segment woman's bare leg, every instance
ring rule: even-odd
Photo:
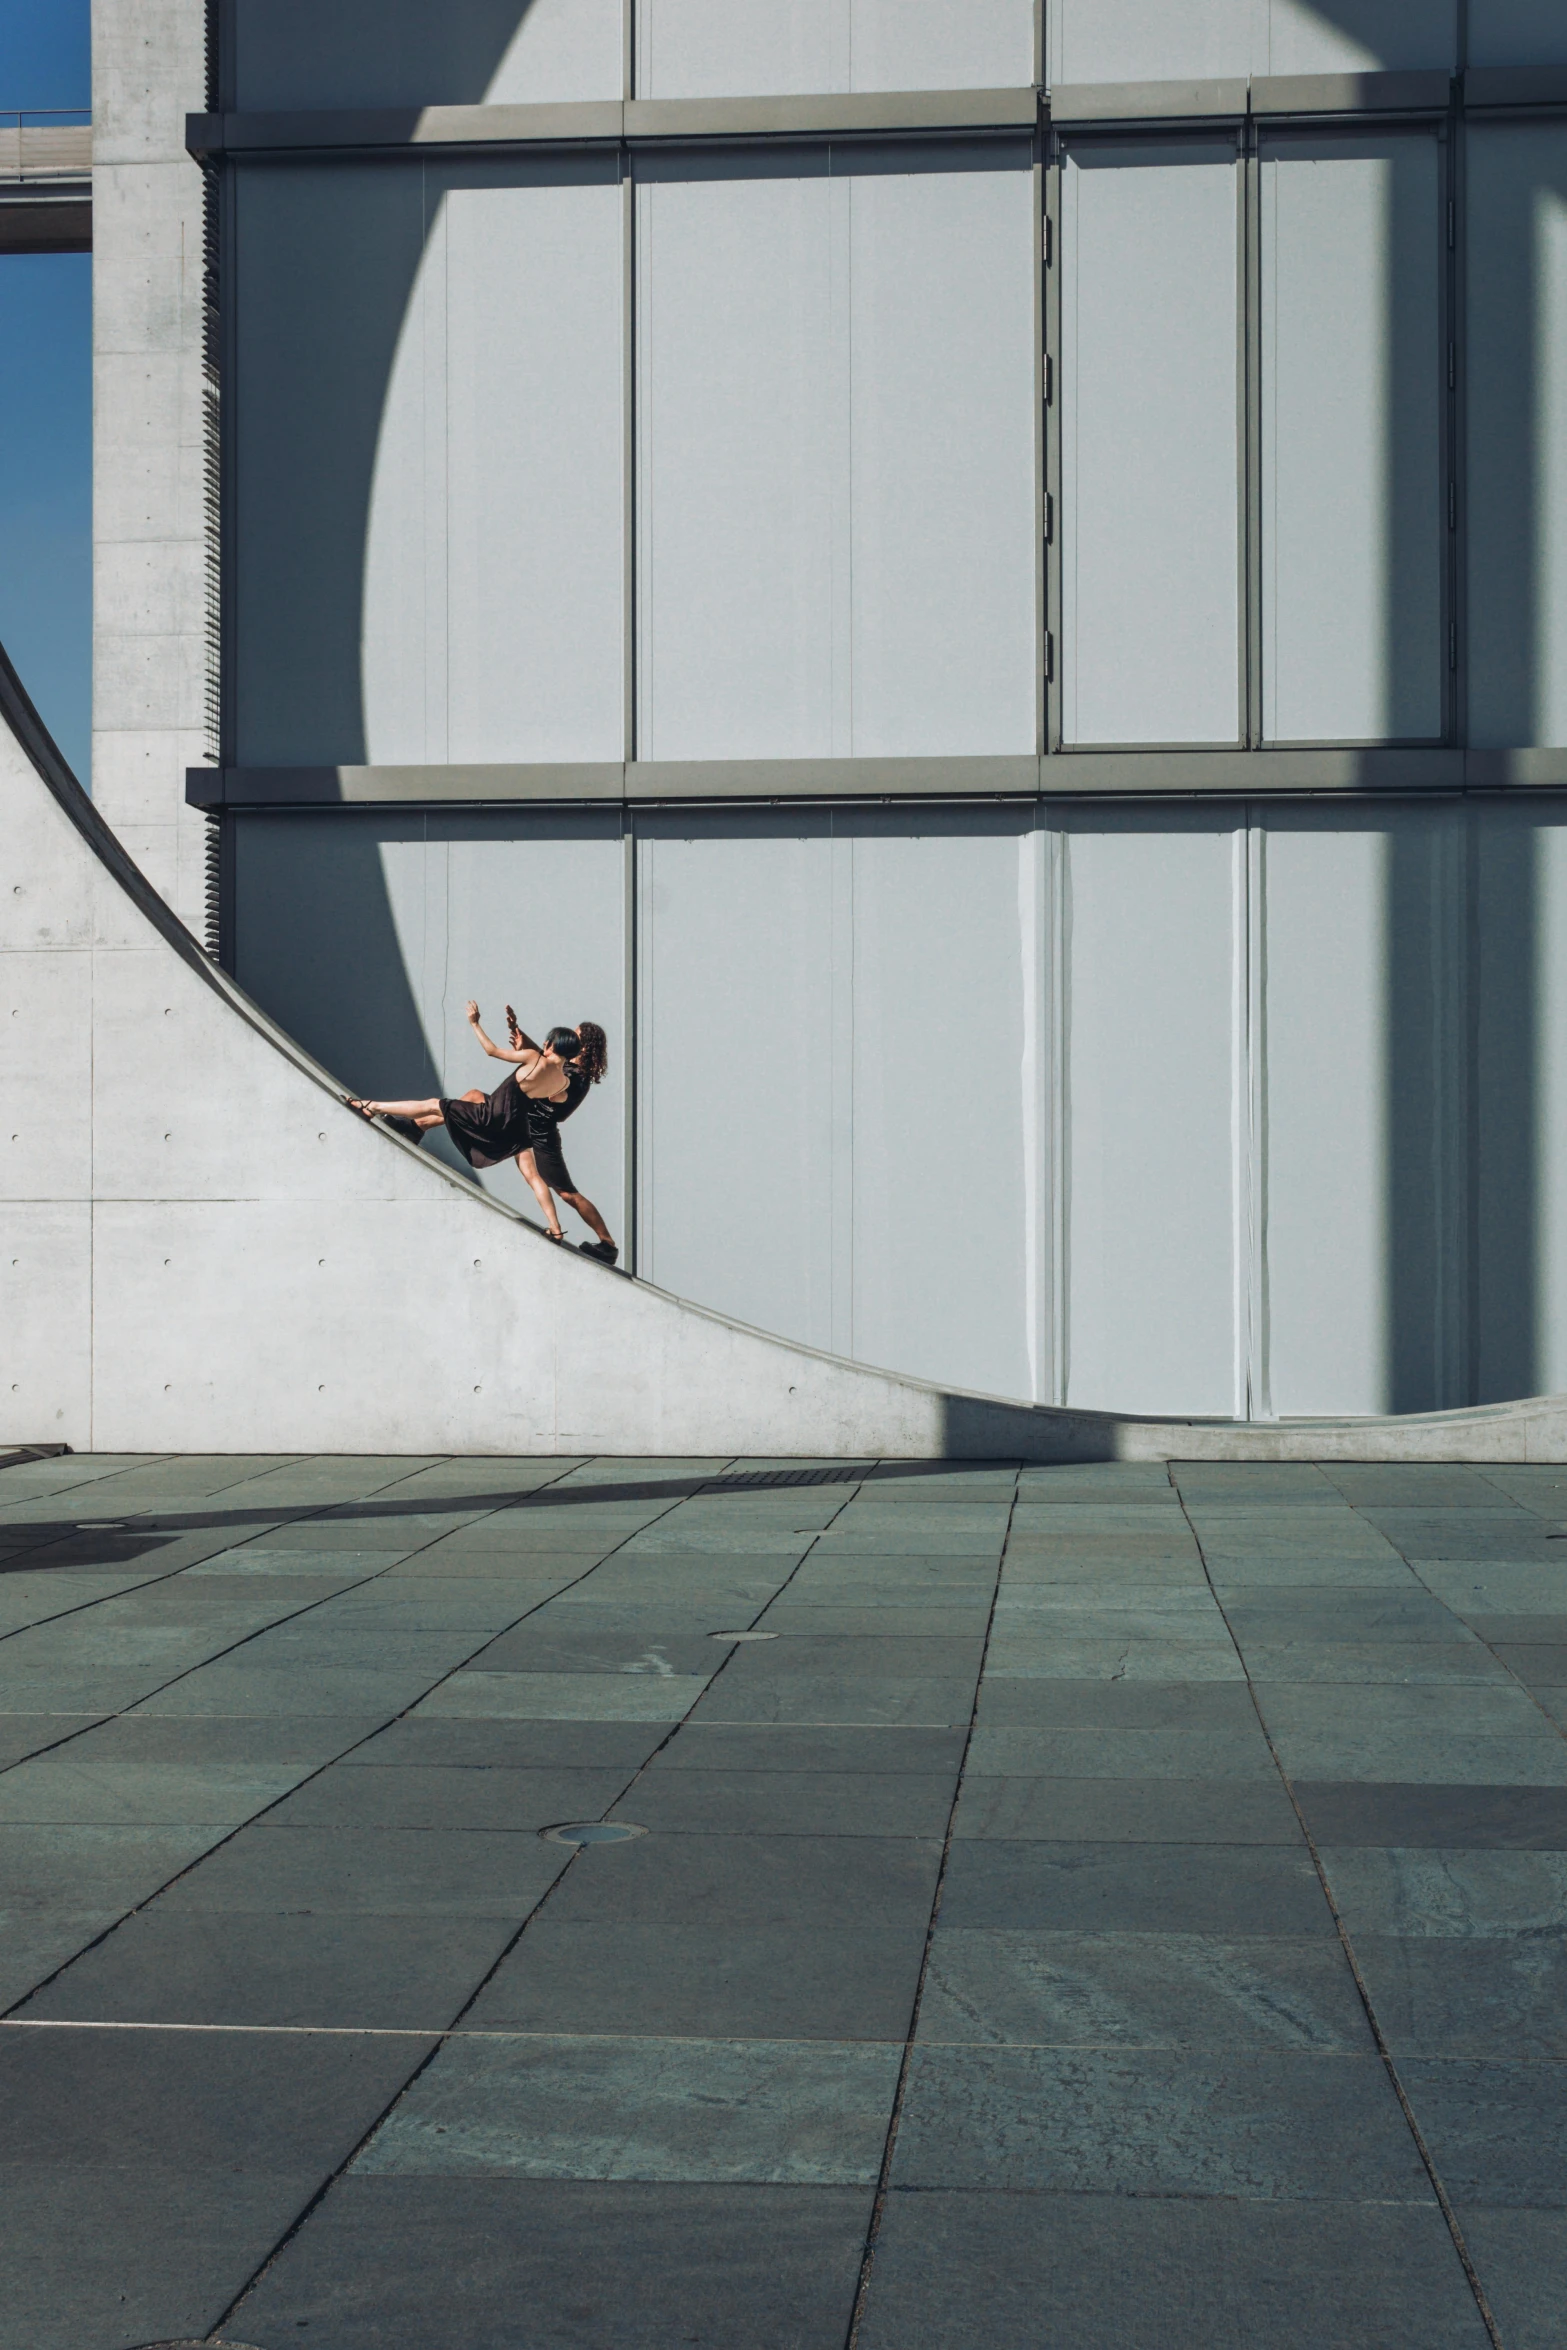
[[[439,1124],[444,1121],[438,1096],[421,1100],[395,1101],[351,1100],[350,1105],[373,1117],[400,1117],[416,1121],[422,1124]]]
[[[602,1216],[594,1204],[586,1196],[579,1193],[563,1191],[560,1195],[595,1234],[600,1242],[613,1246],[612,1236]]]
[[[546,1220],[552,1238],[561,1239],[563,1235],[552,1192],[538,1172],[534,1153],[531,1149],[517,1155],[517,1167],[532,1190]]]

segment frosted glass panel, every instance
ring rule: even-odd
[[[1567,124],[1471,125],[1468,141],[1469,260],[1467,321],[1470,740],[1481,745],[1567,745]]]
[[[1267,15],[1267,56],[1254,62],[1254,72],[1281,75],[1376,70],[1453,69],[1457,62],[1457,0],[1321,0],[1269,0]],[[1471,0],[1471,24],[1477,0]]]
[[[247,394],[237,408],[238,602],[244,616],[238,663],[239,757],[255,764],[619,759],[624,747],[622,212],[617,161],[607,157],[498,172],[477,167],[268,170],[240,181],[240,372]]]
[[[1269,1402],[1278,1415],[1436,1410],[1464,1401],[1463,1312],[1464,817],[1453,809],[1414,809],[1359,815],[1339,811],[1270,813],[1259,870],[1265,878],[1265,969],[1258,996],[1265,1127],[1266,1329]]]
[[[234,0],[235,101],[241,109],[311,109],[616,99],[623,95],[622,0],[442,0],[260,0]]]
[[[848,588],[848,384],[833,374],[834,189],[819,164],[815,177],[669,179],[638,187],[639,293],[639,752],[644,758],[805,757],[847,750],[847,678],[833,661]]]
[[[1244,77],[1251,69],[1253,0],[1088,0],[1056,0],[1049,12],[1050,80],[1063,83],[1130,82],[1186,78]]]
[[[853,844],[853,1350],[859,1358],[972,1389],[1049,1400],[1040,1342],[1046,1324],[1048,1091],[1044,1052],[1043,844],[1029,815],[865,819]],[[971,1066],[977,1041],[986,1078],[951,1093],[943,1073]]]
[[[1567,13],[1558,0],[1469,0],[1468,63],[1475,67],[1502,67],[1567,63]]]
[[[1271,741],[1437,738],[1442,730],[1442,571],[1446,534],[1442,503],[1441,213],[1436,139],[1416,134],[1376,139],[1272,141],[1262,157],[1262,409],[1265,732]]]
[[[1033,208],[1027,145],[962,149],[801,151],[788,172],[771,158],[649,163],[639,189],[639,755],[662,759],[1031,753],[1037,741]]]
[[[449,711],[447,756],[456,761],[614,759],[623,749],[624,520],[621,196],[616,186],[593,189],[457,190],[445,202],[447,299],[445,346]]]
[[[847,1319],[848,1294],[834,1286],[834,1171],[846,1158],[851,1127],[834,1087],[848,1078],[835,1033],[835,845],[821,820],[753,817],[737,828],[693,818],[687,835],[662,818],[638,844],[641,1059],[639,1065],[640,1270],[657,1285],[763,1328],[827,1349]]]
[[[1020,86],[1036,80],[1033,0],[637,0],[637,95],[648,98]]]
[[[658,816],[639,827],[641,1270],[663,1287],[812,1344],[945,1383],[1023,1397],[1048,1394],[1048,1045],[1045,1037],[1043,848],[1031,811]],[[943,1074],[971,1067],[978,1048],[985,1073],[981,1084]]]
[[[1237,166],[1232,146],[1083,147],[1068,152],[1063,176],[1061,425],[1065,735],[1073,743],[1230,742],[1239,735],[1239,575],[1237,333]]]
[[[849,182],[852,319],[852,749],[857,755],[1028,754],[1037,747],[1037,557],[1034,326],[1035,216],[1032,173],[1015,169],[871,174]]]
[[[1456,63],[1456,0],[1283,0],[1056,0],[1050,11],[1050,77],[1053,82],[1131,82],[1416,68],[1452,69]],[[1473,7],[1546,5],[1548,0],[1473,0]]]
[[[1246,952],[1237,914],[1243,838],[1224,818],[1070,818],[1065,901],[1067,1158],[1065,1401],[1085,1407],[1226,1414],[1246,1410],[1240,1360],[1236,1192],[1238,959]]]

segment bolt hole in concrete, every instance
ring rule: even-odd
[[[622,1842],[640,1837],[648,1833],[644,1827],[627,1823],[563,1823],[539,1831],[544,1840],[575,1847]]]
[[[776,1632],[764,1630],[724,1630],[711,1632],[708,1636],[714,1640],[733,1643],[741,1643],[774,1640],[779,1636]]]

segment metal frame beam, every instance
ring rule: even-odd
[[[1389,796],[1567,789],[1567,750],[1477,750],[1370,746],[1322,749],[1069,751],[1034,757],[607,762],[534,765],[328,766],[289,768],[199,767],[187,770],[188,804],[208,809],[339,808],[399,805],[649,805],[898,802],[912,805],[1040,798]]]

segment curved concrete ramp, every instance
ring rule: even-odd
[[[1567,1398],[1415,1419],[1254,1425],[1156,1421],[1049,1410],[942,1390],[814,1352],[725,1320],[554,1247],[515,1214],[346,1108],[343,1091],[217,969],[139,873],[70,774],[0,652],[0,970],[5,1172],[0,1192],[0,1443],[57,1442],[95,1451],[593,1453],[685,1456],[1567,1459]]]

